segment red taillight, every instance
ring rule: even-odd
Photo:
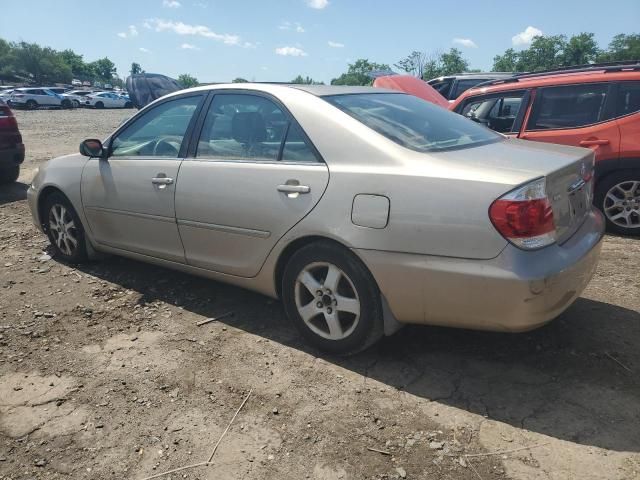
[[[489,210],[490,220],[501,235],[517,246],[524,249],[536,249],[555,243],[555,227],[552,207],[546,195],[546,183],[544,179],[538,179],[511,192],[494,201]]]

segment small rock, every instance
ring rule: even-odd
[[[401,467],[398,467],[395,469],[398,474],[399,474],[401,478],[405,479],[407,475],[405,469]]]
[[[431,441],[429,444],[430,449],[438,450],[442,450],[444,447],[444,442],[438,441]]]
[[[278,415],[279,413],[279,412],[278,408],[273,408],[272,412],[274,415]]]
[[[467,467],[467,462],[465,458],[464,457],[460,457],[458,461],[461,466],[465,468]]]
[[[47,461],[44,459],[37,459],[34,463],[35,466],[39,467],[43,467],[47,465]]]

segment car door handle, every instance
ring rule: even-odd
[[[163,185],[168,185],[173,184],[174,181],[173,178],[165,177],[156,177],[152,178],[152,184]]]
[[[590,140],[583,140],[579,142],[580,146],[594,146],[607,145],[611,142],[610,141],[606,139],[594,139]]]
[[[305,194],[310,193],[311,190],[309,186],[303,185],[295,185],[285,184],[283,185],[278,185],[277,190],[284,193],[294,193]]]

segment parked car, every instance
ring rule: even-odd
[[[71,100],[74,108],[78,108],[84,105],[86,101],[86,97],[95,92],[91,90],[71,90],[64,93],[62,96]]]
[[[597,266],[604,226],[603,216],[590,205],[593,152],[586,149],[512,140],[414,96],[370,87],[245,84],[209,86],[175,92],[150,104],[118,128],[104,143],[91,139],[82,142],[79,154],[55,158],[39,169],[26,195],[36,225],[48,235],[56,255],[66,262],[80,262],[97,249],[201,275],[281,298],[288,316],[310,342],[327,351],[345,354],[361,350],[406,322],[503,331],[525,331],[545,324],[565,310],[582,292]]]
[[[587,147],[595,151],[595,205],[605,214],[608,231],[640,237],[640,63],[592,66],[520,75],[509,79],[497,80],[466,92],[451,106],[452,110],[508,136],[535,141]]]
[[[5,103],[10,104],[10,99],[11,95],[14,90],[13,88],[11,89],[0,90],[0,99],[4,101]]]
[[[456,99],[465,91],[479,84],[492,80],[504,79],[513,76],[513,73],[507,72],[487,72],[483,73],[464,73],[430,79],[427,83],[431,86],[443,96],[451,102]]]
[[[107,108],[132,108],[133,106],[131,101],[112,92],[101,92],[97,93],[93,93],[85,97],[84,104],[86,107],[90,107],[98,109]]]
[[[48,107],[73,108],[71,100],[46,88],[38,87],[40,88],[19,88],[13,91],[10,98],[11,106],[17,108],[26,108],[32,110],[43,106]]]
[[[0,184],[10,183],[18,179],[20,171],[20,166],[23,162],[25,157],[25,149],[15,116],[11,110],[4,101],[0,99]]]
[[[83,81],[82,84],[82,86],[86,87],[90,87],[91,86],[91,82],[89,81]]]
[[[71,85],[72,84],[74,86],[82,86],[82,82],[80,80],[76,79],[72,79]]]

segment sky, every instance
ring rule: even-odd
[[[327,82],[347,69],[348,64],[359,58],[392,65],[414,50],[434,52],[460,48],[472,68],[491,69],[493,57],[508,48],[525,49],[535,34],[574,34],[592,31],[602,48],[618,33],[640,33],[640,0],[610,0],[606,2],[591,0],[543,0],[510,2],[487,0],[458,0],[449,2],[424,0],[113,0],[105,2],[82,0],[28,0],[12,1],[0,0],[0,37],[10,41],[36,42],[60,50],[71,48],[89,62],[106,56],[115,62],[119,76],[126,77],[132,62],[139,62],[144,70],[176,77],[182,73],[190,73],[203,82],[221,82],[240,77],[255,81],[289,81],[299,74]]]

